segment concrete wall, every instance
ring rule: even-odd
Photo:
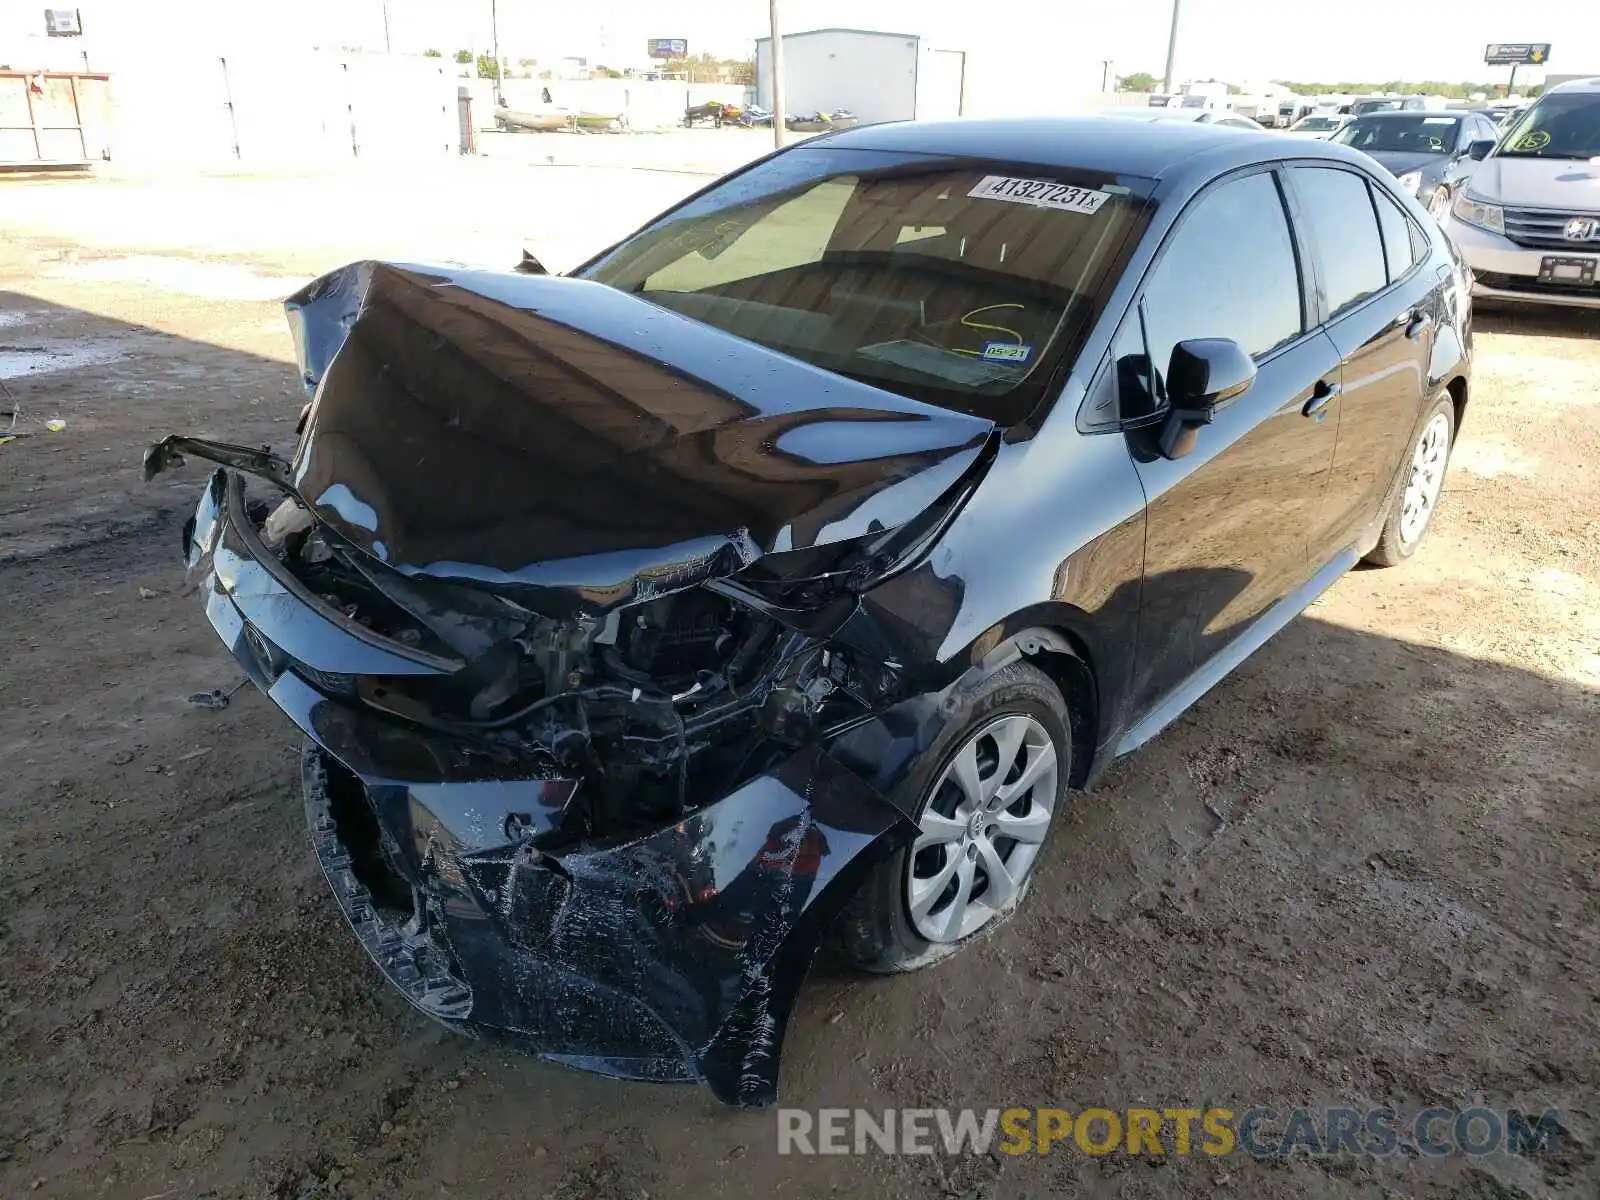
[[[402,159],[437,157],[458,153],[456,82],[450,65],[419,57],[308,52],[304,53],[142,56],[112,73],[110,155],[118,162],[212,165],[231,162],[276,165],[355,158]]]
[[[864,122],[907,120],[916,116],[920,39],[901,35],[845,30],[828,30],[784,36],[786,103],[789,113],[799,115],[845,107]],[[772,108],[770,38],[757,41],[758,103],[765,108]]]

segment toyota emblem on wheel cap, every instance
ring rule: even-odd
[[[1600,218],[1576,217],[1566,223],[1563,233],[1564,238],[1569,241],[1583,241],[1594,240],[1600,232]]]

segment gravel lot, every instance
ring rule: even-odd
[[[1024,913],[963,957],[910,977],[862,980],[824,964],[808,987],[787,1044],[785,1102],[800,1106],[1194,1105],[1503,1106],[1563,1110],[1561,1150],[1541,1158],[1250,1161],[1246,1159],[778,1157],[772,1113],[728,1113],[698,1089],[622,1085],[577,1074],[434,1030],[382,984],[337,915],[305,845],[290,728],[248,689],[221,713],[188,708],[183,697],[239,678],[181,583],[177,533],[204,475],[198,469],[140,484],[142,446],[170,430],[285,445],[301,400],[276,299],[310,275],[365,254],[512,262],[523,243],[564,268],[704,179],[659,171],[547,167],[494,159],[447,163],[420,182],[389,169],[272,177],[0,179],[0,372],[27,436],[0,448],[0,1131],[0,1196],[167,1196],[1123,1195],[1595,1197],[1600,1184],[1600,314],[1480,315],[1476,388],[1431,542],[1407,569],[1354,572],[1192,712],[1071,810]]]

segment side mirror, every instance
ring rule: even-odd
[[[1234,340],[1209,338],[1181,341],[1173,349],[1165,381],[1169,410],[1159,438],[1160,452],[1169,459],[1183,457],[1193,449],[1199,428],[1213,421],[1215,414],[1249,389],[1256,375],[1256,366],[1251,357]]]
[[[1493,139],[1474,140],[1469,146],[1467,152],[1467,157],[1474,161],[1483,161],[1495,147],[1496,143]]]

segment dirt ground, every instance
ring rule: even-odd
[[[1541,1157],[1255,1161],[1247,1158],[779,1157],[774,1114],[725,1112],[702,1089],[616,1084],[440,1032],[388,991],[342,923],[307,850],[289,726],[249,689],[218,713],[191,708],[183,697],[239,678],[181,581],[177,533],[204,476],[197,468],[140,483],[140,449],[169,430],[286,446],[300,399],[276,298],[309,275],[365,253],[505,259],[526,241],[563,267],[701,180],[659,173],[500,166],[451,166],[417,190],[383,173],[318,178],[0,181],[0,408],[21,407],[20,438],[0,450],[0,1196],[1030,1196],[1595,1197],[1600,1183],[1600,314],[1480,315],[1476,387],[1432,538],[1408,568],[1353,573],[1180,722],[1077,801],[1051,846],[1027,909],[964,956],[904,978],[861,979],[825,963],[809,982],[786,1045],[784,1103],[802,1107],[1317,1105],[1561,1109],[1561,1150]]]

